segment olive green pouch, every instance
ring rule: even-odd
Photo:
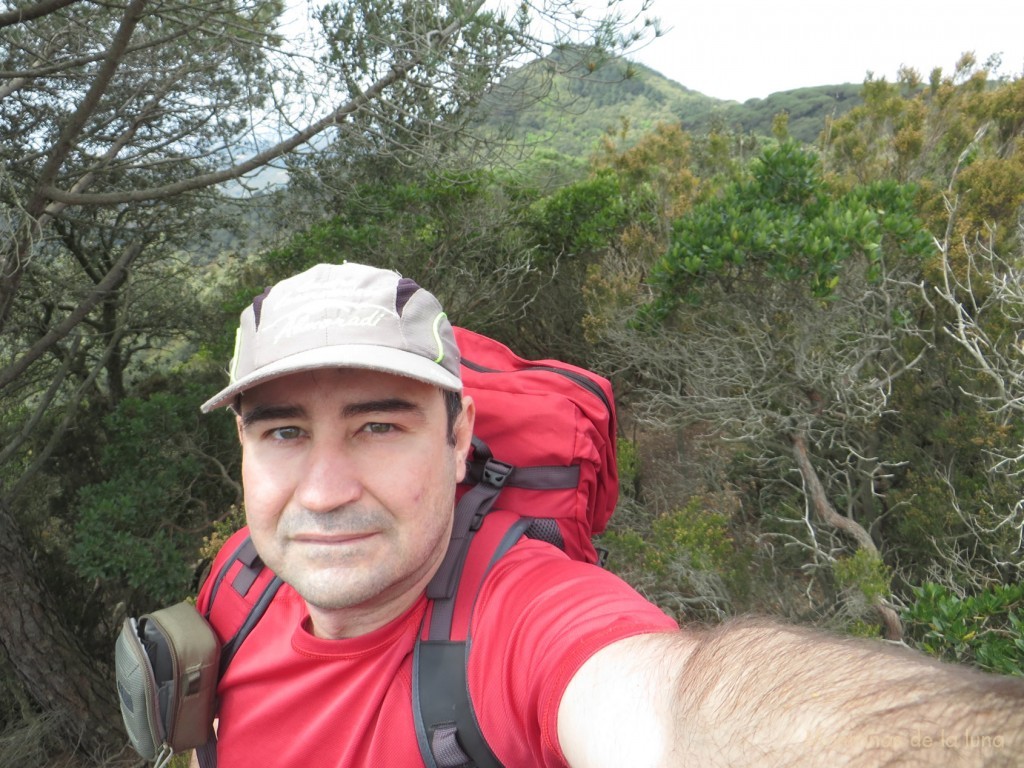
[[[115,645],[115,668],[121,711],[131,745],[144,759],[154,761],[157,768],[164,767],[174,754],[203,745],[210,739],[214,712],[220,650],[220,644],[212,628],[191,603],[184,602],[135,618],[126,619]]]

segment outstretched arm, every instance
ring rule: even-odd
[[[708,630],[642,636],[620,641],[599,652],[582,667],[567,688],[559,712],[559,740],[572,768],[601,768],[605,766],[732,766],[834,768],[865,766],[1024,766],[1024,680],[990,675],[935,661],[913,651],[774,624],[743,621]]]

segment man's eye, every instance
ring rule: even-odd
[[[364,431],[373,434],[385,434],[394,430],[395,426],[390,423],[385,423],[373,422],[367,424],[363,427]]]
[[[290,426],[286,426],[273,429],[269,434],[275,439],[286,441],[293,440],[301,436],[302,432],[301,428]]]

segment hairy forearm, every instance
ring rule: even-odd
[[[1024,680],[988,675],[932,660],[909,650],[762,623],[740,622],[686,638],[687,659],[678,676],[672,765],[697,764],[705,765],[810,766],[1024,766]]]

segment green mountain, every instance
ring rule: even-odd
[[[724,102],[724,116],[727,123],[742,128],[745,132],[760,135],[770,135],[772,121],[777,114],[784,112],[789,115],[789,131],[795,138],[808,143],[815,142],[824,128],[828,117],[837,117],[863,103],[861,84],[846,84],[809,87],[774,93],[763,99],[751,99],[741,104],[734,102]]]
[[[535,61],[513,72],[482,104],[489,130],[576,158],[590,153],[604,133],[621,129],[625,120],[633,136],[639,136],[661,122],[678,122],[689,132],[700,136],[714,127],[742,134],[769,136],[774,117],[781,112],[788,112],[790,133],[800,141],[815,142],[825,126],[827,116],[839,116],[862,102],[859,84],[817,86],[775,93],[764,99],[751,99],[744,103],[716,99],[688,88],[643,65],[619,59],[596,66],[567,63],[564,55]],[[524,100],[523,92],[534,94],[531,100]]]

